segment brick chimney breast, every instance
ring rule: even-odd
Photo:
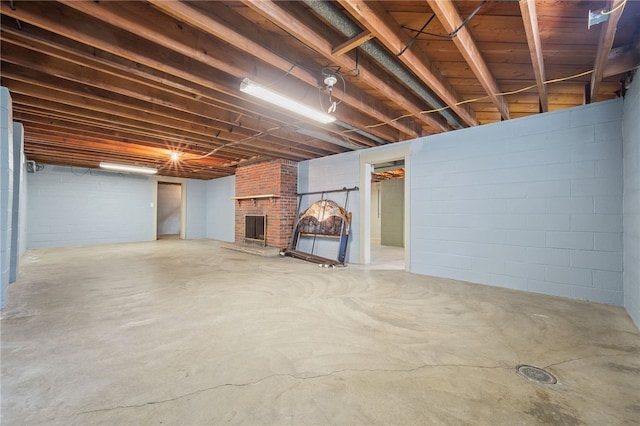
[[[266,245],[279,248],[284,248],[288,246],[296,217],[297,209],[297,163],[289,160],[278,159],[236,167],[235,198],[249,198],[237,200],[235,206],[235,242],[245,242],[245,215],[266,215]]]

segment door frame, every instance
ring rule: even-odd
[[[158,240],[158,225],[157,221],[158,215],[158,185],[163,183],[174,184],[180,184],[181,188],[181,209],[180,216],[181,214],[180,227],[180,239],[185,240],[186,218],[186,201],[185,186],[186,180],[182,178],[175,178],[162,176],[156,178],[156,183],[154,187],[154,204],[153,221],[155,240]]]
[[[359,229],[360,237],[359,239],[360,263],[365,264],[371,264],[371,174],[373,170],[373,165],[386,162],[393,161],[404,160],[405,173],[404,178],[404,271],[410,271],[410,250],[411,246],[410,219],[410,144],[394,144],[393,146],[377,148],[364,151],[360,154],[359,181],[359,193],[360,211],[361,217]]]

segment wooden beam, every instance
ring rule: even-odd
[[[72,135],[76,138],[93,140],[97,139],[106,140],[168,150],[174,150],[199,156],[204,151],[214,149],[220,145],[193,144],[188,141],[180,143],[173,143],[150,136],[138,137],[128,132],[124,134],[118,129],[107,129],[80,122],[59,117],[43,117],[34,112],[23,112],[17,108],[16,115],[29,131],[29,133],[36,132],[40,134],[63,135]],[[220,152],[219,155],[208,157],[212,164],[223,164],[238,157],[238,155],[230,156]],[[245,154],[246,158],[251,155]]]
[[[456,105],[461,100],[452,85],[445,78],[437,67],[433,64],[425,53],[416,47],[406,48],[410,40],[406,33],[385,9],[382,3],[359,0],[340,0],[340,4],[364,26],[374,34],[376,38],[390,50],[398,55],[398,59],[410,69],[429,87],[433,90],[435,94],[459,116],[463,122],[470,126],[474,126],[478,124],[475,118],[466,105]]]
[[[370,31],[366,30],[346,41],[335,47],[332,51],[332,56],[341,56],[375,37]]]
[[[463,21],[458,12],[454,3],[450,0],[426,0],[447,32],[452,33],[458,29],[453,41],[460,52],[489,97],[504,119],[510,119],[509,106],[503,97],[497,95],[501,90],[482,55],[473,37],[467,28],[462,25]]]
[[[270,0],[242,0],[246,5],[288,32],[306,45],[317,51],[329,60],[344,69],[351,70],[359,67],[362,71],[358,79],[386,97],[396,105],[413,115],[415,119],[434,129],[438,132],[448,131],[449,129],[445,121],[438,116],[428,116],[421,113],[422,109],[417,102],[411,100],[413,96],[409,91],[398,85],[393,85],[387,80],[381,77],[372,69],[364,65],[362,60],[359,65],[347,55],[337,57],[332,55],[333,47],[331,42],[318,30],[311,28],[295,15],[289,7],[285,8],[280,6],[278,2]],[[390,125],[396,122],[391,120],[382,122]]]
[[[546,77],[542,47],[538,26],[538,22],[536,10],[535,0],[520,0],[519,3],[528,44],[533,68],[535,76],[540,102],[541,112],[548,112],[548,97],[545,83]]]
[[[21,56],[23,61],[33,61],[38,54],[47,55],[46,60],[39,61],[40,68],[55,63],[66,62],[81,67],[74,75],[78,78],[94,71],[103,72],[105,81],[113,85],[115,81],[129,82],[139,88],[137,92],[142,92],[147,87],[160,93],[160,97],[165,103],[169,98],[176,104],[192,104],[188,107],[191,112],[195,101],[206,106],[206,116],[220,121],[228,125],[237,125],[235,117],[242,113],[245,122],[252,119],[250,110],[231,105],[232,100],[221,93],[196,85],[186,86],[175,80],[170,80],[167,75],[159,75],[151,74],[154,70],[144,70],[140,64],[131,63],[125,63],[126,59],[111,56],[108,60],[99,56],[106,53],[91,49],[90,53],[62,44],[63,40],[56,40],[55,34],[47,33],[47,40],[42,33],[33,27],[20,31],[3,24],[2,28],[3,60],[8,60],[7,44],[18,46],[28,49],[32,52]],[[261,117],[261,122],[265,122],[267,117]],[[265,128],[273,127],[273,122]],[[95,80],[94,84],[102,83]],[[53,75],[60,75],[56,71]]]
[[[598,94],[603,77],[608,57],[614,42],[617,25],[625,6],[626,0],[611,0],[609,8],[609,16],[608,20],[601,24],[600,34],[592,76],[591,75],[590,100],[593,102],[597,101]]]
[[[243,51],[248,52],[255,57],[278,68],[283,71],[314,87],[318,87],[320,76],[295,65],[269,49],[264,47],[243,34],[243,33],[230,28],[229,24],[221,21],[214,16],[205,13],[185,3],[151,0],[155,7],[175,18],[188,23],[206,33],[219,38]],[[405,124],[392,121],[395,117],[378,102],[366,94],[361,92],[350,93],[342,92],[339,88],[335,88],[335,96],[342,99],[347,104],[358,110],[366,113],[406,134],[411,137],[420,136],[417,132]],[[246,76],[248,70],[253,68],[247,68],[237,76]],[[361,130],[370,131],[365,129],[361,125]],[[342,121],[349,121],[348,117]]]
[[[636,43],[611,49],[609,53],[603,74],[603,78],[605,78],[634,70],[640,66],[640,41]]]
[[[160,145],[175,147],[187,147],[195,152],[206,152],[223,145],[218,141],[211,138],[204,138],[192,135],[175,128],[170,136],[165,129],[150,123],[125,119],[108,114],[97,113],[58,102],[41,99],[37,99],[18,93],[13,93],[14,113],[17,121],[32,123],[40,126],[45,125],[65,129],[66,133],[103,135],[102,137],[118,140],[130,141],[151,146]],[[249,152],[241,149],[235,154],[238,156],[255,155],[255,151]],[[297,159],[303,159],[302,155]]]
[[[154,126],[159,129],[165,128],[164,133],[168,140],[175,134],[176,129],[181,129],[174,123],[169,122],[166,118],[159,117],[152,113],[142,114],[134,112],[131,108],[120,107],[115,108],[106,101],[98,98],[87,97],[68,91],[64,91],[50,83],[26,82],[18,79],[17,75],[7,79],[15,92],[19,94],[25,94],[37,99],[59,102],[63,104],[63,108],[70,106],[81,109],[87,116],[96,118],[103,117],[113,117],[108,121],[115,121],[136,127]],[[285,144],[265,138],[250,139],[257,135],[244,135],[233,132],[222,134],[217,134],[210,132],[204,127],[193,125],[181,126],[182,131],[191,134],[204,140],[215,140],[220,145],[240,142],[248,139],[252,142],[242,147],[251,150],[256,154],[263,154],[273,156],[297,154],[302,158],[314,157],[324,155],[316,149],[301,142]],[[316,150],[316,155],[310,154],[309,149]]]
[[[247,101],[238,90],[239,84],[210,66],[194,60],[187,56],[169,51],[162,50],[154,39],[144,40],[134,35],[144,21],[135,21],[130,19],[118,18],[116,13],[111,11],[113,7],[122,7],[133,8],[137,6],[124,2],[112,4],[101,3],[102,8],[93,8],[91,3],[71,4],[84,13],[66,8],[59,3],[38,4],[34,2],[29,2],[14,10],[7,8],[2,11],[11,17],[98,49],[98,57],[103,51],[132,62],[132,72],[142,65],[169,75],[160,81],[170,82],[176,77],[217,92],[215,96],[230,105],[247,105],[251,110],[249,116],[272,119],[282,124],[285,116],[270,109],[259,109],[253,100]],[[110,24],[117,23],[129,31],[113,31],[108,39],[104,37],[104,32],[99,25],[88,25],[85,13],[96,14]],[[364,96],[350,98],[352,102],[357,103],[357,110],[371,113],[371,106],[374,101]],[[397,140],[381,129],[370,129],[370,133],[387,140]],[[183,42],[183,49],[190,49],[189,45],[202,47],[204,42],[194,38],[191,43]],[[350,122],[356,127],[363,128],[367,120],[358,121],[358,117]],[[397,123],[397,128],[416,133],[405,124]],[[333,133],[340,135],[343,129],[332,126]],[[213,45],[206,44],[207,49],[218,51]],[[250,69],[255,69],[256,62],[252,59]],[[178,49],[176,41],[172,41],[170,45]],[[150,35],[151,30],[141,32]],[[65,19],[55,19],[54,15]],[[166,35],[159,40],[167,40]],[[140,12],[130,15],[139,16]],[[112,23],[108,19],[117,19]],[[392,113],[386,117],[395,117]],[[233,54],[234,61],[238,55]],[[200,53],[201,58],[207,56]]]
[[[130,73],[132,70],[139,71],[141,66],[120,66],[110,61],[98,59],[94,54],[90,55],[53,42],[29,35],[27,31],[33,31],[33,27],[18,32],[7,26],[3,26],[2,36],[3,46],[3,60],[20,64],[29,68],[78,81],[82,79],[90,86],[100,87],[143,100],[152,100],[160,105],[170,106],[184,112],[189,112],[219,122],[218,129],[226,129],[240,126],[255,133],[279,126],[277,121],[272,121],[266,116],[255,117],[253,112],[216,100],[215,96],[222,97],[226,95],[212,93],[204,88],[195,86],[188,91],[166,84],[168,79],[150,79],[148,74]],[[376,145],[373,141],[355,133],[348,136],[360,145],[371,146]],[[296,140],[300,140],[300,135],[282,130],[274,133],[274,137],[285,137],[288,132]],[[31,51],[12,54],[16,45]],[[336,129],[333,133],[335,137],[341,137],[341,129]],[[382,134],[382,138],[389,138],[388,134]],[[318,141],[321,147],[325,142]],[[337,153],[334,148],[330,152]]]

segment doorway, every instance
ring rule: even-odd
[[[379,267],[383,266],[387,269],[404,269],[404,160],[397,160],[372,165],[371,177],[371,264]]]
[[[182,225],[183,221],[182,216],[182,184],[171,182],[158,182],[157,195],[157,212],[156,231],[157,239],[181,239],[183,232]]]
[[[410,242],[409,221],[410,216],[409,207],[409,184],[408,173],[409,167],[408,160],[409,146],[405,145],[362,154],[360,166],[360,200],[362,211],[360,227],[360,262],[377,268],[410,270],[409,257]]]

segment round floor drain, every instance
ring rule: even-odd
[[[516,369],[518,374],[522,375],[529,380],[539,383],[548,384],[556,384],[557,380],[555,376],[543,369],[534,366],[524,365],[519,365]]]

